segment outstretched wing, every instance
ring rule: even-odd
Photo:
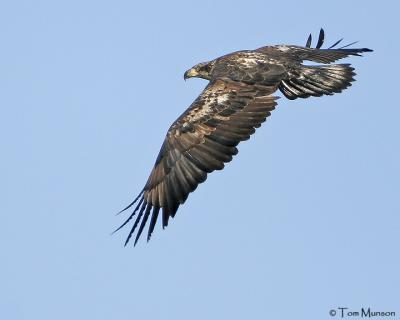
[[[310,33],[305,47],[290,45],[285,45],[269,46],[258,48],[256,51],[274,56],[275,55],[281,58],[284,58],[301,63],[306,60],[321,63],[331,63],[349,56],[361,56],[362,53],[366,52],[370,52],[373,50],[366,48],[347,48],[357,42],[354,42],[338,48],[334,48],[344,39],[337,40],[333,45],[326,49],[321,49],[325,39],[325,34],[323,29],[321,29],[319,35],[315,49],[311,47],[312,37]]]
[[[135,241],[135,245],[151,215],[147,238],[149,240],[156,224],[161,208],[162,210],[162,224],[163,228],[168,225],[169,217],[174,217],[179,206],[184,203],[190,192],[194,191],[200,183],[204,182],[211,171],[224,169],[224,163],[229,162],[238,151],[236,147],[240,141],[247,140],[261,124],[275,107],[277,98],[270,95],[276,90],[276,86],[269,86],[249,85],[225,79],[218,79],[210,82],[201,94],[193,103],[174,123],[169,129],[152,171],[145,186],[139,195],[125,210],[131,207],[138,202],[131,215],[116,231],[125,226],[138,212],[138,214],[124,245],[128,243],[135,230],[139,226]]]

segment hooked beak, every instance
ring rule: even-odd
[[[184,79],[186,82],[186,79],[197,76],[198,73],[197,72],[194,68],[192,68],[188,70],[184,73]]]

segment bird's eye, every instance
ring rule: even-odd
[[[210,65],[208,64],[204,64],[206,65],[202,65],[200,68],[200,70],[204,71],[205,72],[210,72]]]

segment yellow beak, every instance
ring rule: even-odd
[[[185,80],[192,77],[196,77],[198,74],[198,72],[193,68],[192,68],[188,70],[184,73],[184,80]]]

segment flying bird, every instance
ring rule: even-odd
[[[172,124],[167,133],[147,182],[138,196],[122,212],[136,205],[128,218],[115,232],[126,226],[137,213],[135,219],[125,243],[127,244],[136,230],[135,245],[140,237],[149,218],[150,218],[147,236],[148,242],[160,215],[163,228],[167,226],[170,218],[175,216],[179,206],[185,202],[189,194],[195,190],[199,184],[205,181],[208,174],[216,170],[222,170],[225,163],[230,162],[238,152],[237,145],[242,141],[247,140],[274,110],[278,97],[271,95],[278,90],[287,98],[291,100],[313,96],[331,95],[340,92],[350,86],[355,76],[354,68],[347,64],[331,64],[337,60],[350,56],[359,56],[363,53],[373,51],[367,48],[348,48],[355,43],[337,48],[342,39],[325,49],[321,48],[324,42],[324,32],[321,28],[315,49],[311,47],[312,39],[311,33],[305,46],[287,45],[264,46],[255,50],[243,50],[227,54],[210,61],[199,63],[184,73],[184,80],[193,77],[202,78],[210,81],[204,90],[182,115]],[[303,65],[304,60],[319,63],[316,65]]]

